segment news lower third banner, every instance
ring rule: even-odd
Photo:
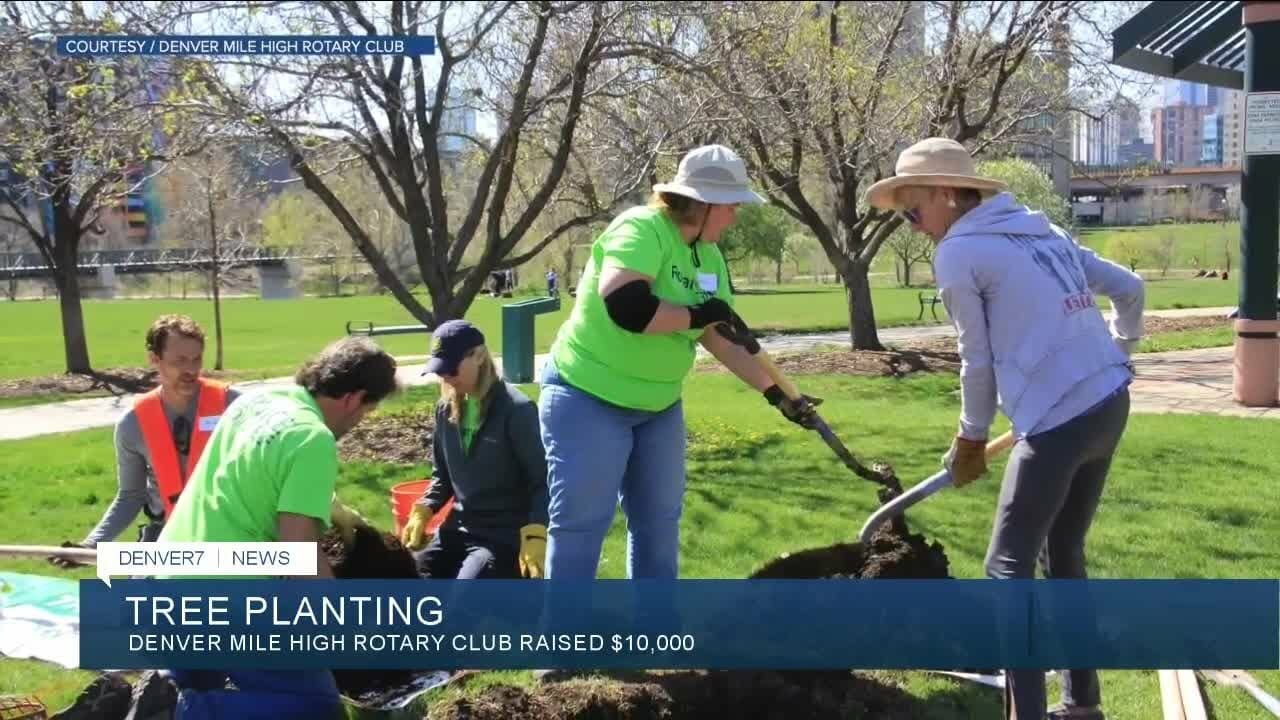
[[[1267,669],[1280,667],[1280,582],[1263,580],[1216,581],[770,580],[601,581],[216,579],[81,581],[81,666],[96,669],[453,669],[680,669],[943,669],[1054,668],[1145,669],[1174,667]]]
[[[78,35],[56,37],[56,48],[59,56],[80,58],[134,55],[149,56],[241,56],[264,55],[303,55],[322,56],[345,55],[433,55],[436,50],[435,36],[409,35],[377,36],[363,35]]]

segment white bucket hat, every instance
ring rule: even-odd
[[[949,138],[934,137],[923,140],[903,151],[896,162],[895,176],[878,181],[868,189],[865,197],[868,205],[880,209],[901,210],[894,191],[903,186],[926,186],[976,189],[985,197],[1008,188],[1003,181],[978,176],[973,158],[963,145]]]
[[[670,183],[660,183],[653,186],[654,191],[681,195],[709,204],[761,204],[765,199],[751,190],[745,165],[739,156],[727,147],[720,145],[709,145],[697,148],[686,154],[679,164],[676,176]]]

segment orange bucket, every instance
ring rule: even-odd
[[[428,489],[431,484],[431,480],[417,480],[394,485],[391,489],[391,499],[395,521],[395,534],[399,536],[411,514],[412,508]],[[440,526],[447,517],[454,504],[454,499],[450,498],[439,512],[435,513],[428,525],[427,532],[430,536],[435,534]]]

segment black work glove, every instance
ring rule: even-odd
[[[752,355],[758,354],[761,348],[760,344],[750,329],[736,312],[732,312],[730,321],[726,323],[719,323],[714,327],[723,337],[747,350]]]
[[[763,394],[770,404],[778,408],[785,418],[805,429],[816,429],[818,417],[815,408],[824,401],[820,398],[816,398],[801,394],[801,398],[794,400],[788,398],[778,385],[772,385]]]
[[[60,556],[51,556],[47,559],[51,564],[61,569],[72,569],[86,566],[86,564],[77,560],[68,557]],[[86,548],[87,546],[82,543],[77,543],[69,541],[64,541],[59,546],[63,548]]]
[[[715,323],[726,323],[731,322],[734,313],[729,305],[724,301],[718,298],[713,297],[700,304],[688,307],[691,320],[690,329],[699,329]]]

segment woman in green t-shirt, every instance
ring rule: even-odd
[[[682,159],[674,182],[656,185],[650,205],[631,209],[618,216],[596,240],[578,286],[574,309],[555,340],[541,377],[540,420],[548,470],[549,512],[547,571],[548,578],[592,578],[596,575],[602,543],[619,501],[628,522],[628,578],[675,578],[678,573],[678,536],[685,484],[685,427],[680,397],[684,379],[693,366],[699,342],[739,378],[762,393],[792,421],[806,425],[813,409],[808,399],[789,401],[747,351],[726,339],[711,326],[735,321],[727,265],[716,244],[733,222],[738,204],[763,202],[749,187],[744,163],[731,149],[714,144],[693,150]]]

